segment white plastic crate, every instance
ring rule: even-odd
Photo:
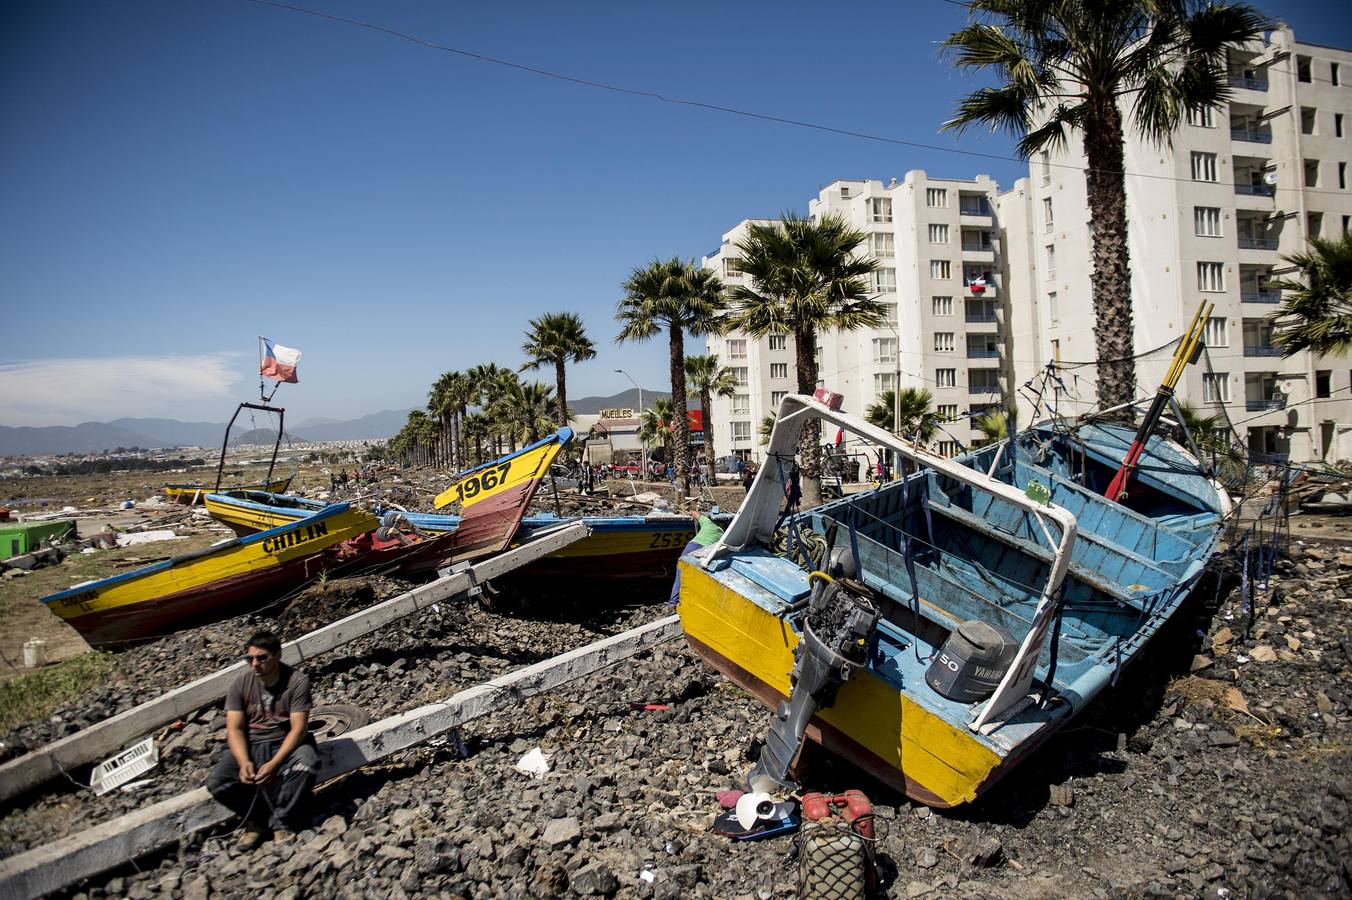
[[[97,795],[102,795],[131,781],[153,768],[158,763],[158,752],[153,737],[149,737],[129,747],[117,755],[99,764],[92,772],[90,786]]]

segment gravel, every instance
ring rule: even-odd
[[[1352,848],[1347,831],[1352,775],[1348,757],[1352,719],[1352,552],[1314,544],[1293,547],[1252,616],[1245,615],[1231,581],[1208,580],[1145,654],[1090,710],[971,806],[947,811],[916,806],[837,760],[814,756],[807,789],[863,788],[876,805],[882,894],[893,897],[1294,897],[1347,894],[1352,887]],[[202,837],[76,888],[72,897],[202,897],[264,892],[281,897],[445,895],[471,897],[577,896],[774,898],[796,895],[797,865],[793,838],[733,844],[707,830],[719,810],[713,793],[734,786],[770,722],[769,712],[701,663],[683,643],[674,641],[576,684],[476,721],[461,730],[467,758],[451,740],[429,742],[327,786],[318,794],[311,824],[290,844],[265,843],[248,855],[237,855],[229,835]],[[389,628],[308,665],[319,702],[355,704],[380,718],[668,613],[663,601],[604,606],[583,599],[512,617],[457,603]],[[28,799],[0,820],[1,853],[15,852],[199,784],[219,743],[219,712],[208,708],[165,741],[165,761],[147,790],[98,798],[66,788]],[[60,721],[29,726],[6,738],[35,745],[238,657],[240,637],[257,623],[236,621],[189,632],[119,656],[119,678],[59,713]],[[331,615],[361,598],[360,586],[339,586],[308,602],[311,614]],[[520,757],[538,745],[550,756],[551,772],[537,780],[513,769]],[[1254,649],[1272,647],[1272,662],[1255,662]],[[397,584],[376,582],[373,594],[387,597]],[[1198,654],[1212,663],[1191,672]]]

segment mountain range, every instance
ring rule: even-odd
[[[190,422],[153,418],[120,418],[106,422],[87,422],[72,426],[18,427],[0,426],[0,456],[35,456],[62,453],[95,453],[133,447],[150,448],[198,447],[210,449],[219,447],[226,423]],[[287,425],[286,433],[291,441],[299,443],[352,440],[384,440],[396,434],[406,422],[409,409],[382,411],[347,420],[317,417]],[[591,396],[571,400],[569,406],[579,415],[595,414],[604,408],[638,406],[637,390],[631,389],[609,397]],[[235,437],[252,432],[265,431],[275,424],[270,417],[263,416],[250,420],[246,409],[235,422]],[[669,393],[643,390],[644,400],[648,405],[657,397],[668,397]]]

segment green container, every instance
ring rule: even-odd
[[[43,541],[63,536],[75,531],[75,522],[71,520],[56,520],[41,522],[0,522],[0,559],[5,559],[30,553],[40,548]]]

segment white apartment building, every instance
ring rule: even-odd
[[[1307,236],[1338,237],[1352,226],[1352,52],[1298,42],[1284,27],[1230,57],[1231,100],[1224,108],[1191,116],[1166,149],[1129,135],[1125,150],[1135,349],[1138,354],[1164,345],[1182,333],[1202,299],[1216,303],[1204,336],[1214,373],[1201,387],[1205,400],[1220,403],[1254,454],[1288,456],[1294,460],[1352,458],[1352,375],[1348,360],[1300,354],[1285,360],[1273,345],[1268,317],[1281,297],[1269,283],[1290,271],[1281,257],[1305,250]],[[1002,222],[1027,219],[1027,234],[1008,256],[1010,282],[1029,285],[1030,308],[1015,304],[1011,332],[1016,381],[1022,383],[1048,361],[1095,360],[1090,282],[1091,221],[1086,200],[1083,145],[1073,139],[1066,153],[1032,159],[1029,176],[998,200]],[[1093,366],[1076,369],[1070,393],[1058,399],[1064,412],[1087,409],[1095,403]],[[1138,395],[1152,393],[1167,367],[1167,354],[1137,367]]]
[[[949,420],[935,446],[949,455],[982,437],[966,416],[1004,405],[1010,366],[996,205],[997,184],[985,175],[969,181],[931,178],[915,169],[901,181],[837,180],[808,203],[813,219],[834,213],[868,235],[865,251],[880,263],[871,288],[889,312],[884,328],[818,334],[819,382],[845,397],[844,410],[860,415],[884,392],[897,386],[929,389],[939,413]],[[714,398],[715,446],[752,460],[761,458],[760,421],[776,412],[783,394],[797,389],[792,337],[756,338],[735,333],[710,339],[707,348],[736,373],[740,382],[734,398]],[[726,233],[720,246],[703,259],[732,286],[743,280],[736,248],[752,219]]]

